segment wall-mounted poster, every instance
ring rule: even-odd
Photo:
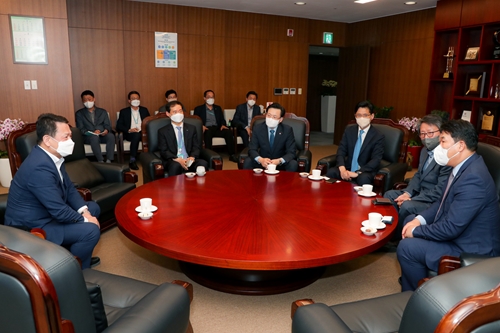
[[[42,17],[19,16],[13,15],[9,15],[11,32],[13,56],[14,63],[35,64],[48,64],[45,34],[44,21]]]
[[[164,68],[178,68],[178,56],[177,37],[177,33],[155,32],[155,67]]]

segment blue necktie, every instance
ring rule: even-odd
[[[424,171],[429,166],[433,159],[433,151],[429,151],[428,154],[428,158],[425,163],[423,169]]]
[[[178,131],[178,157],[181,157],[185,159],[189,157],[188,156],[187,151],[186,151],[184,142],[181,127],[179,126],[177,127],[176,127]],[[181,155],[183,156],[180,156]]]
[[[274,134],[275,130],[270,130],[270,140],[269,138],[271,148],[273,147],[275,136]]]
[[[364,132],[364,130],[360,130],[360,132],[357,141],[355,145],[353,154],[352,161],[351,171],[354,172],[358,170],[359,170],[358,158],[362,144],[362,135]]]

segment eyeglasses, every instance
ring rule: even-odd
[[[281,117],[280,116],[272,115],[268,113],[266,115],[267,118],[271,118],[277,120],[279,120]]]
[[[169,112],[172,114],[179,114],[184,112],[182,109],[180,110],[173,110]]]
[[[422,139],[426,137],[430,138],[432,137],[434,133],[439,132],[439,130],[437,130],[435,131],[423,133],[420,133],[420,138],[422,138]]]

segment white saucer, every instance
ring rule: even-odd
[[[279,173],[281,171],[277,170],[273,171],[268,170],[265,170],[263,171],[267,174],[274,175]]]
[[[202,177],[206,175],[206,172],[202,173],[204,174],[200,174],[196,173],[197,176]]]
[[[382,222],[375,228],[379,230],[384,229],[386,228],[386,224],[385,224]],[[367,220],[366,220],[362,222],[362,225],[365,227],[370,227],[369,221]]]
[[[151,209],[147,211],[154,212],[159,208],[155,207],[157,206],[151,205]],[[142,212],[142,208],[143,207],[139,206],[135,208],[136,212]]]
[[[309,174],[308,179],[313,180],[323,180],[324,178],[323,176],[315,177],[313,175],[310,175]]]
[[[360,191],[358,191],[358,195],[365,197],[372,197],[378,195],[374,192],[373,192],[369,194],[365,194],[364,192]]]

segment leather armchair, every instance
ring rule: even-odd
[[[7,205],[7,202],[8,194],[0,194],[0,225],[3,225],[4,223],[4,217]]]
[[[119,199],[128,192],[135,188],[138,177],[135,173],[131,172],[128,166],[116,163],[105,163],[91,162],[86,158],[82,135],[78,128],[72,127],[72,138],[75,143],[73,154],[65,158],[65,162],[66,170],[70,178],[79,191],[83,198],[88,201],[93,200],[99,205],[101,212],[99,219],[102,231],[108,229],[116,224],[114,216],[114,208]],[[14,132],[9,135],[8,142],[8,151],[13,178],[24,159],[28,156],[32,149],[36,144],[36,124],[27,124],[23,129]]]
[[[498,307],[500,300],[500,258],[491,258],[482,262],[436,277],[425,283],[414,292],[407,292],[354,302],[330,306],[321,303],[311,304],[310,300],[295,301],[292,305],[292,333],[346,332],[384,332],[417,333],[434,332],[439,323],[440,330],[435,332],[452,332],[449,325],[466,325],[470,329],[461,332],[471,332],[474,327],[480,327],[476,332],[498,332],[500,328],[500,310],[492,311],[488,306]],[[483,295],[473,296],[496,288],[493,292],[489,292],[487,298]],[[455,305],[471,295],[460,307],[454,309]]]
[[[189,322],[190,303],[189,284],[179,281],[174,284],[165,283],[158,286],[143,282],[90,269],[82,271],[76,259],[65,249],[55,244],[38,238],[26,232],[6,226],[0,226],[0,293],[2,297],[0,304],[0,321],[2,325],[2,332],[21,332],[25,333],[38,332],[77,332],[81,333],[100,332],[168,332],[177,333],[192,332]]]
[[[143,168],[143,184],[154,180],[168,177],[168,173],[164,168],[158,146],[158,130],[165,126],[170,124],[170,120],[165,113],[159,113],[156,115],[145,118],[142,123],[142,133],[143,153],[140,154],[139,159]],[[202,148],[200,154],[200,158],[207,161],[210,170],[222,170],[222,159],[220,155],[213,151],[208,149]],[[185,115],[184,122],[195,126],[197,131],[197,136],[199,141],[200,147],[203,147],[203,125],[201,119],[197,116]]]
[[[296,144],[298,168],[298,172],[309,172],[311,168],[312,158],[312,154],[309,148],[310,125],[307,118],[297,116],[293,113],[287,113],[286,112],[282,123],[292,127],[294,134]],[[238,168],[243,170],[243,164],[245,159],[248,155],[248,148],[245,148],[241,153],[238,159]],[[254,125],[264,122],[266,117],[265,114],[256,116],[252,119],[251,128],[253,129]]]
[[[374,191],[379,194],[383,194],[387,190],[391,189],[396,182],[403,182],[407,170],[406,157],[409,138],[409,132],[405,127],[394,122],[390,119],[376,118],[370,123],[385,136],[384,145],[384,154],[379,166],[379,170],[376,175],[374,181]],[[323,158],[318,161],[316,168],[322,170],[322,174],[325,174],[329,168],[336,165],[336,155],[332,155]],[[357,126],[354,120],[347,125],[350,126]]]

